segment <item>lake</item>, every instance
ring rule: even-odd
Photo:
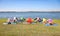
[[[56,19],[60,19],[60,12],[0,12],[0,18],[4,18],[15,17],[21,17],[28,18],[29,17],[34,18],[38,17],[43,18],[49,18]]]

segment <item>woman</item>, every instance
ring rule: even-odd
[[[7,23],[10,24],[11,24],[11,20],[12,19],[8,18]]]
[[[52,19],[48,19],[47,22],[51,25],[55,24],[54,23]]]
[[[21,22],[24,22],[25,20],[24,16],[23,18],[22,16],[20,19]]]
[[[26,20],[28,24],[29,22],[29,24],[33,22],[32,18],[27,18]]]
[[[18,19],[17,17],[14,17],[13,22],[16,23],[17,23]]]
[[[47,23],[47,19],[45,18],[43,18],[43,22],[42,20],[43,24],[46,24]]]
[[[41,18],[38,17],[34,19],[36,23],[37,22],[41,22],[42,21]]]

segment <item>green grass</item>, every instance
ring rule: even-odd
[[[22,24],[15,24],[3,25],[2,23],[6,22],[6,19],[2,18],[4,19],[0,19],[0,36],[60,36],[60,18],[59,20],[55,19],[54,18],[54,22],[55,22],[59,25],[57,26],[46,26],[43,24],[38,23],[36,24],[28,24],[30,25],[26,24],[28,25]]]

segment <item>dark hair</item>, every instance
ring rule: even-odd
[[[51,22],[50,25],[53,25]]]

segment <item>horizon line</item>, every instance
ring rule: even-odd
[[[60,12],[60,11],[0,11],[1,12]]]
[[[42,11],[40,10],[33,10],[21,11],[12,10],[13,11],[18,12],[22,12],[33,11]],[[9,11],[10,13],[11,10],[3,11],[0,10],[0,12],[8,12]],[[48,10],[49,12],[52,11],[60,11],[60,10]],[[45,11],[47,10],[42,10]]]

